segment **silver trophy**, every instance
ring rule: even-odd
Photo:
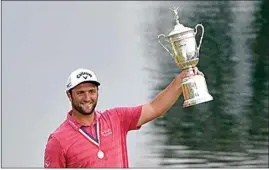
[[[161,34],[158,36],[159,42],[162,46],[173,58],[176,63],[180,69],[185,70],[192,72],[192,67],[196,67],[198,63],[199,59],[199,52],[201,45],[204,33],[204,28],[202,24],[197,24],[194,29],[186,27],[179,23],[179,18],[177,8],[173,8],[172,10],[175,16],[176,21],[176,25],[174,26],[174,30],[167,35]],[[184,102],[183,107],[187,107],[198,104],[206,102],[213,100],[213,97],[209,94],[204,76],[198,75],[188,77],[184,78],[182,82],[182,89],[184,98]],[[197,46],[195,36],[196,36],[198,27],[201,27],[202,33],[198,47]],[[161,42],[161,37],[170,44],[170,50],[164,46]]]

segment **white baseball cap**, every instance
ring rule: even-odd
[[[86,82],[92,82],[96,84],[98,86],[100,85],[99,81],[98,81],[96,76],[94,72],[90,70],[82,68],[80,68],[72,72],[68,78],[66,86],[66,91],[68,91],[76,86],[81,83]]]

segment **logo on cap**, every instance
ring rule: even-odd
[[[87,76],[92,77],[92,74],[91,74],[87,72],[81,72],[76,76],[78,79],[82,76],[85,80],[86,79],[88,78],[89,77]]]
[[[67,88],[70,88],[72,85],[70,81],[67,85]]]

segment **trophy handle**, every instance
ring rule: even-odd
[[[167,42],[169,42],[164,34],[162,34],[158,35],[158,37],[159,41],[158,41],[161,46],[173,57],[174,57],[172,53],[161,43],[160,37],[164,37],[164,40]]]
[[[195,27],[195,36],[197,33],[197,28],[200,26],[202,30],[202,33],[198,47],[197,46],[198,52],[199,52],[201,45],[204,33],[204,28],[202,24],[197,24]]]

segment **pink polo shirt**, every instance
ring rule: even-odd
[[[128,168],[128,160],[126,140],[127,132],[131,130],[135,130],[141,128],[136,126],[141,114],[142,106],[138,106],[134,107],[125,107],[115,108],[107,110],[102,113],[97,111],[94,113],[96,114],[95,119],[90,126],[84,126],[75,120],[72,116],[70,111],[67,115],[67,119],[50,135],[45,149],[44,164],[44,168]],[[104,158],[100,159],[97,155],[99,148],[82,135],[79,131],[79,127],[84,127],[87,133],[96,138],[95,125],[98,120],[100,135],[100,148],[104,153]]]

